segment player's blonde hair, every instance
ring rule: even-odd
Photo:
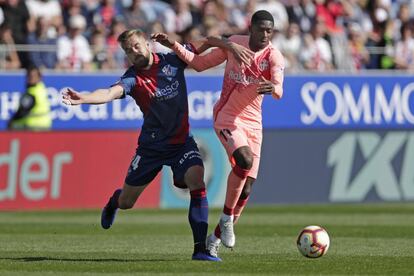
[[[121,45],[127,41],[130,37],[134,35],[138,37],[140,37],[144,39],[146,38],[145,34],[142,30],[138,29],[130,29],[132,30],[127,30],[122,33],[118,36],[117,40]]]

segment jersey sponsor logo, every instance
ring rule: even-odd
[[[189,160],[195,158],[202,159],[201,156],[201,154],[197,151],[193,150],[189,150],[191,151],[186,152],[179,161],[180,166],[181,165],[187,160]]]
[[[177,96],[178,94],[179,85],[179,81],[177,79],[176,81],[169,85],[164,86],[166,87],[161,88],[157,88],[154,94],[154,95],[157,99],[161,101],[170,99]]]
[[[232,70],[230,70],[229,75],[228,73],[229,78],[233,80],[237,83],[248,85],[249,84],[258,84],[259,82],[260,81],[253,76],[251,75],[248,76],[242,72],[236,72]]]

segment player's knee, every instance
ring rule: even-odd
[[[201,166],[191,166],[193,167],[189,168],[185,174],[183,184],[191,190],[205,188],[205,185],[203,180],[204,174],[204,168]]]
[[[253,156],[251,155],[246,155],[243,159],[243,164],[242,162],[243,167],[250,170],[252,168],[253,164]]]
[[[236,164],[236,166],[237,164],[240,168],[249,170],[252,168],[253,164],[253,155],[250,150],[246,150],[244,151],[240,151],[235,153],[234,156]]]

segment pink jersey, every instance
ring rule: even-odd
[[[262,107],[263,95],[259,95],[256,90],[263,77],[274,84],[275,88],[274,98],[280,98],[283,91],[284,58],[280,52],[270,44],[265,48],[260,51],[255,53],[253,62],[249,67],[240,66],[232,54],[228,51],[216,48],[204,56],[198,56],[191,52],[184,49],[180,44],[176,43],[173,47],[177,54],[192,67],[198,71],[202,71],[222,63],[223,61],[227,60],[223,82],[222,90],[220,98],[214,107],[214,118],[216,126],[241,125],[251,128],[258,129],[262,129]],[[249,36],[235,35],[230,37],[231,41],[248,48]]]

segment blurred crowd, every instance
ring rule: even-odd
[[[272,13],[275,19],[275,28],[272,42],[286,58],[286,71],[295,72],[306,70],[324,72],[334,70],[358,71],[364,69],[389,69],[414,70],[414,40],[413,36],[414,0],[168,0],[0,0],[0,70],[10,70],[23,68],[33,65],[45,69],[54,69],[68,71],[81,71],[114,70],[126,68],[128,64],[121,49],[117,44],[117,36],[127,28],[139,28],[148,33],[165,32],[183,43],[211,35],[247,34],[251,15],[257,10],[264,9]],[[169,51],[162,46],[154,43],[152,47],[157,51]]]

